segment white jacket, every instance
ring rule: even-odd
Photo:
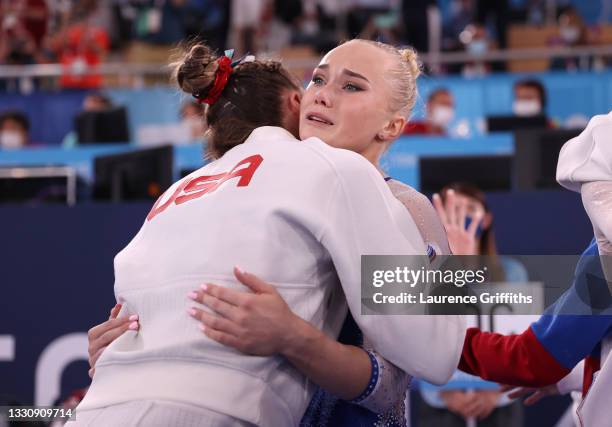
[[[581,192],[584,206],[593,226],[600,254],[605,256],[601,258],[603,270],[610,286],[612,282],[612,265],[610,265],[612,250],[612,111],[610,114],[594,116],[580,135],[567,142],[560,152],[557,170],[557,179],[559,183],[570,190]],[[578,408],[577,414],[582,427],[606,427],[610,425],[609,404],[612,387],[612,359],[610,355],[612,348],[612,337],[607,337],[602,340],[600,362],[600,370],[595,374],[593,383]],[[575,369],[560,385],[560,390],[564,391],[576,376]]]
[[[332,148],[316,138],[300,141],[283,129],[274,127],[256,128],[246,142],[171,186],[155,205],[138,234],[115,258],[115,294],[124,303],[125,315],[138,313],[141,327],[138,332],[129,331],[111,344],[98,360],[92,386],[78,409],[85,410],[137,399],[166,399],[197,405],[262,426],[285,427],[298,424],[311,396],[312,384],[281,357],[258,357],[245,355],[206,338],[185,311],[193,304],[185,295],[207,282],[244,290],[231,273],[235,264],[274,284],[294,312],[335,338],[347,313],[344,296],[358,324],[383,356],[414,376],[438,383],[448,380],[456,368],[464,340],[465,325],[458,316],[361,316],[360,258],[362,254],[425,254],[425,247],[415,224],[403,205],[395,199],[377,170],[358,153]]]

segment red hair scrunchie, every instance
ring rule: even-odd
[[[218,69],[217,69],[214,83],[207,96],[203,99],[198,99],[198,103],[205,103],[209,105],[213,105],[217,101],[226,85],[228,81],[230,75],[232,71],[231,63],[231,59],[227,56],[223,56],[217,60],[218,64]]]

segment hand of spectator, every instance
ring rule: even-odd
[[[499,399],[500,391],[496,390],[462,391],[464,390],[448,390],[440,392],[440,396],[449,410],[465,419],[473,418],[486,419],[495,408]]]
[[[482,223],[484,216],[482,212],[477,212],[466,229],[467,208],[466,203],[457,199],[454,190],[447,190],[444,204],[439,194],[433,194],[433,203],[435,208],[446,231],[451,250],[454,255],[478,255],[478,238],[476,234],[479,225]]]
[[[467,418],[471,417],[483,420],[487,418],[495,408],[499,400],[501,393],[499,390],[477,390],[470,393],[471,399],[464,408],[463,411]]]
[[[211,284],[203,285],[201,290],[190,293],[189,297],[209,308],[213,313],[195,307],[189,308],[189,314],[200,322],[204,334],[215,341],[248,354],[263,356],[269,356],[281,352],[296,329],[295,325],[296,315],[292,312],[275,287],[265,282],[253,274],[242,272],[237,266],[233,272],[239,281],[253,292],[240,291]]]
[[[467,392],[463,390],[446,390],[440,392],[440,396],[446,406],[448,410],[466,419],[470,416],[465,412],[465,408],[472,402],[474,398],[473,394]]]
[[[88,349],[90,370],[89,375],[92,379],[95,372],[95,365],[98,359],[107,346],[120,336],[127,330],[139,330],[138,315],[133,315],[129,317],[117,317],[121,309],[121,304],[116,304],[111,310],[110,315],[108,320],[92,328],[88,332],[88,337],[89,345]]]
[[[517,387],[506,385],[502,386],[500,390],[502,393],[509,392],[508,397],[513,399],[522,397],[527,396],[523,402],[526,406],[530,406],[536,403],[544,397],[551,396],[560,394],[555,384],[544,387],[540,388]]]

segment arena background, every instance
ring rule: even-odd
[[[12,0],[0,7],[0,234],[2,245],[0,267],[0,403],[51,404],[64,400],[73,390],[88,386],[86,330],[105,319],[113,303],[113,257],[135,234],[156,198],[168,183],[203,165],[205,140],[198,110],[185,95],[169,84],[167,66],[172,49],[182,40],[201,38],[220,49],[234,48],[240,56],[248,51],[260,57],[280,58],[306,85],[321,53],[341,40],[356,36],[415,46],[422,58],[424,74],[419,80],[419,97],[411,121],[427,125],[431,120],[428,96],[443,87],[452,97],[454,117],[443,125],[443,132],[409,132],[393,145],[382,164],[390,175],[430,195],[446,183],[465,179],[485,190],[494,221],[499,254],[580,254],[593,236],[579,196],[554,184],[554,160],[561,142],[582,129],[592,115],[608,113],[612,104],[612,1],[449,0],[429,1],[372,0],[284,1],[253,0],[258,19],[236,18],[231,9],[241,2],[205,0],[131,1],[78,1]],[[515,117],[516,84],[526,79],[539,81],[547,94],[542,106],[543,126],[525,130],[520,119],[504,131],[494,131],[489,116]],[[569,397],[549,398],[526,410],[525,426],[553,426],[568,407]],[[104,125],[125,119],[124,140],[105,141]],[[28,123],[20,143],[1,135],[24,116]],[[161,168],[155,176],[116,170],[126,166],[137,169],[153,163]],[[114,115],[93,131],[84,122],[112,109]],[[169,146],[139,160],[120,155]],[[145,16],[153,11],[160,13],[158,24]],[[568,37],[568,28],[578,28],[580,38]],[[87,107],[93,96],[103,106]],[[413,425],[419,426],[417,411],[412,411]],[[420,396],[413,390],[413,407]]]

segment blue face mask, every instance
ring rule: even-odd
[[[477,56],[481,56],[485,54],[487,52],[488,48],[486,40],[482,39],[478,39],[480,40],[474,40],[470,42],[467,46],[467,51],[472,54]]]
[[[478,238],[480,238],[484,230],[482,228],[482,220],[481,222],[476,229],[476,234],[474,235]],[[472,222],[472,218],[470,216],[466,216],[465,223],[465,229],[467,230],[471,223]]]

